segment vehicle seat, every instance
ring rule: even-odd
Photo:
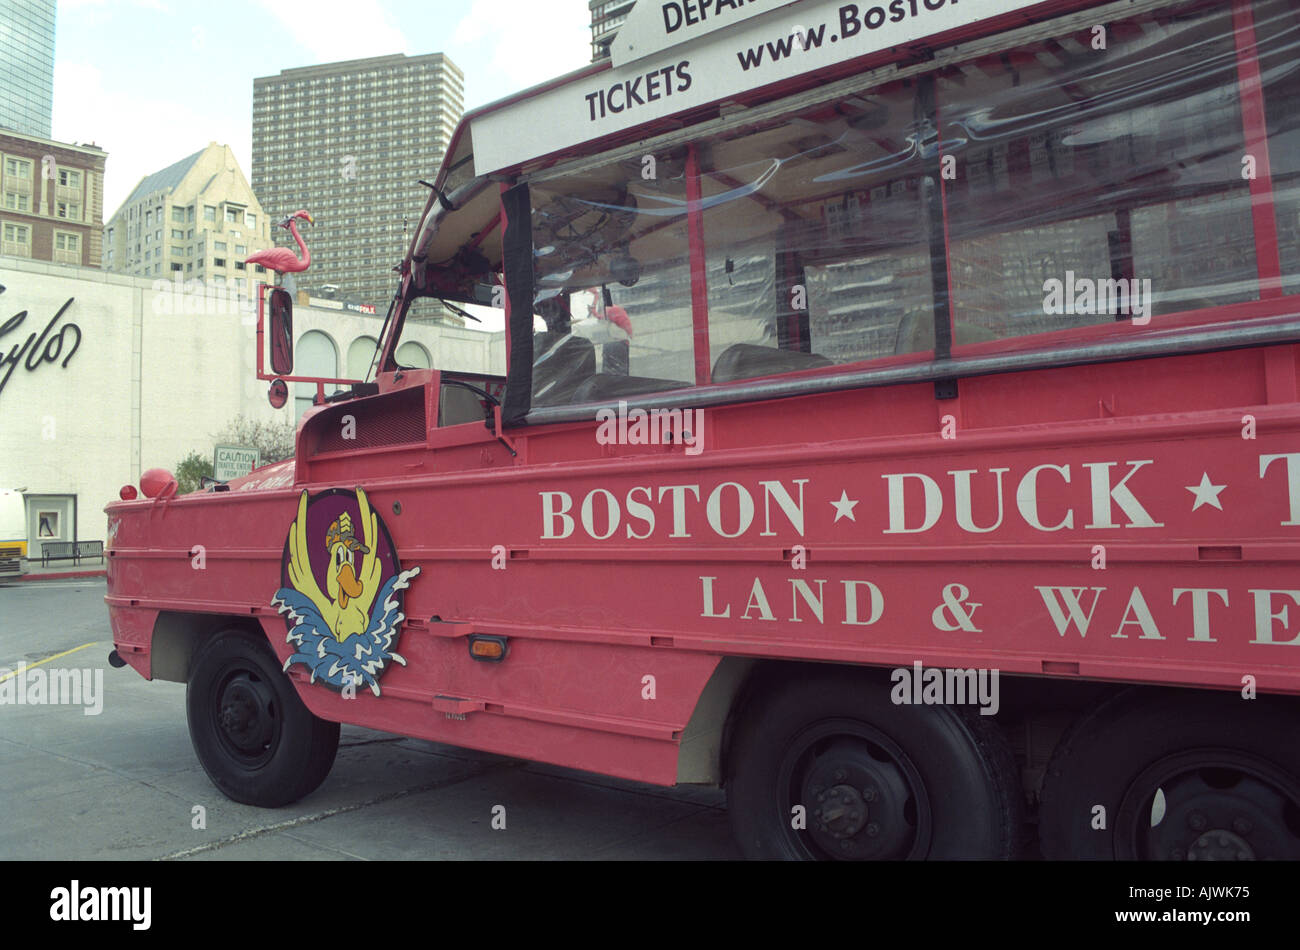
[[[724,350],[716,362],[712,374],[713,382],[718,383],[830,366],[834,365],[833,361],[823,356],[747,343],[737,343]]]
[[[534,360],[532,379],[532,406],[557,405],[567,403],[575,390],[596,373],[596,357],[595,348],[591,340],[569,333],[549,332],[534,334],[533,348]]]
[[[630,396],[662,392],[685,388],[692,384],[678,380],[669,380],[644,377],[624,376],[600,373],[594,375],[575,389],[570,400],[572,404],[603,401]]]

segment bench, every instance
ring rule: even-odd
[[[76,560],[77,555],[75,542],[45,542],[42,546],[41,560],[42,566],[46,566],[53,561],[68,560]]]
[[[42,545],[41,562],[42,566],[47,566],[52,562],[57,561],[72,560],[75,564],[79,564],[82,558],[98,558],[102,563],[104,556],[103,541],[82,541],[80,542],[47,542]]]

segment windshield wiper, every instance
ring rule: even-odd
[[[376,376],[379,371],[377,365],[383,350],[383,342],[389,325],[392,319],[394,311],[400,297],[400,290],[392,299],[380,331],[376,351],[366,375],[367,381],[373,372]]]
[[[438,298],[440,303],[455,314],[463,318],[471,320],[475,322],[482,323],[481,319],[471,314],[445,299]]]

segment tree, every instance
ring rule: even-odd
[[[258,449],[262,466],[294,456],[296,427],[293,421],[258,421],[239,414],[213,440],[214,444],[224,444]],[[207,455],[192,451],[175,468],[179,495],[200,489],[202,477],[215,477],[211,449]]]
[[[176,466],[175,474],[178,484],[178,494],[185,494],[199,490],[201,477],[212,477],[214,473],[212,458],[201,456],[198,452],[192,452]]]
[[[248,418],[241,414],[235,417],[216,438],[216,443],[255,448],[260,452],[261,464],[265,465],[292,457],[295,451],[295,434],[296,426],[294,420],[278,421],[260,421]]]

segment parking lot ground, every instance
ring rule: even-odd
[[[276,810],[231,803],[214,788],[190,746],[182,684],[145,681],[129,669],[111,669],[106,660],[112,645],[100,577],[0,586],[0,678],[24,663],[87,670],[103,678],[102,711],[91,716],[83,706],[0,704],[0,858],[51,860],[296,860],[475,859],[520,860],[738,859],[720,790],[686,786],[667,789],[344,726],[336,765],[322,787],[299,802]],[[493,827],[498,805],[504,808],[504,828]]]

